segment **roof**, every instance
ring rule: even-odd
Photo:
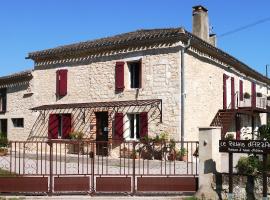
[[[54,48],[29,53],[27,58],[33,59],[34,60],[38,58],[47,58],[58,55],[68,54],[72,51],[81,52],[79,51],[104,50],[110,47],[116,47],[124,45],[131,44],[135,42],[138,43],[139,41],[143,42],[151,40],[156,40],[161,38],[166,39],[179,36],[179,33],[185,31],[181,28],[169,28],[167,29],[149,29],[151,30],[144,29],[126,33],[121,34],[110,37],[87,41],[68,45],[61,46]]]
[[[208,53],[212,57],[216,58],[222,62],[226,63],[231,66],[232,66],[241,72],[260,81],[270,84],[270,80],[234,57],[219,49],[206,42],[198,37],[187,31],[181,27],[179,28],[150,29],[144,29],[126,33],[104,38],[82,42],[68,45],[61,46],[54,48],[29,53],[27,58],[36,61],[50,60],[57,59],[65,57],[69,57],[84,54],[89,54],[99,52],[124,48],[134,46],[147,45],[165,42],[174,42],[181,41],[185,42],[191,38],[191,46],[203,52]]]
[[[0,85],[15,84],[13,83],[29,80],[32,78],[32,70],[27,70],[25,71],[24,71],[12,74],[5,76],[0,77]]]
[[[158,105],[163,101],[160,99],[151,99],[149,100],[139,100],[121,101],[117,101],[103,102],[99,102],[81,103],[61,104],[56,104],[44,105],[32,108],[30,109],[35,111],[46,110],[67,109],[73,108],[71,109],[80,108],[110,108],[119,107],[138,106],[147,106],[154,105],[154,104]]]

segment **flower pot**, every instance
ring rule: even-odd
[[[8,153],[8,149],[6,148],[0,148],[0,156],[6,156]]]
[[[179,157],[180,162],[181,161],[185,161],[186,163],[187,159],[187,155],[183,155]]]

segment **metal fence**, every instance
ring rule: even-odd
[[[5,172],[0,179],[0,192],[45,192],[50,194],[60,192],[85,192],[93,194],[99,192],[123,192],[127,193],[146,192],[188,192],[196,190],[198,170],[198,142],[188,141],[182,143],[173,141],[167,142],[155,142],[151,141],[131,142],[116,141],[112,142],[84,141],[68,140],[51,140],[47,142],[11,142],[5,155],[0,156],[0,170]],[[16,184],[11,187],[3,183],[10,180],[9,184]],[[34,185],[28,182],[36,183]]]

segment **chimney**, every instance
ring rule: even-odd
[[[209,37],[209,43],[215,47],[217,47],[217,38],[216,34],[210,34]]]
[[[193,7],[193,13],[192,11],[193,19],[192,32],[193,34],[207,42],[209,42],[209,27],[208,14],[208,10],[204,7],[200,5]]]

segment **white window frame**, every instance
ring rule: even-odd
[[[139,141],[140,138],[137,138],[137,133],[136,129],[137,127],[137,123],[139,124],[139,126],[140,126],[139,122],[138,123],[136,118],[137,115],[140,116],[140,113],[127,113],[127,117],[126,124],[127,124],[126,129],[127,130],[125,135],[125,139],[129,141]],[[132,115],[134,116],[133,120],[134,118],[134,135],[132,139],[131,137],[131,123],[130,116]],[[140,131],[140,127],[138,128]],[[140,119],[139,117],[138,119]]]

